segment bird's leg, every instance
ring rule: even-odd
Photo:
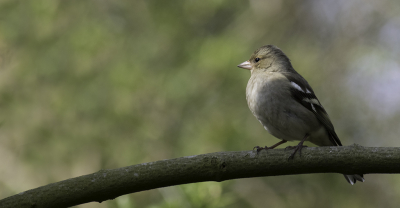
[[[291,147],[293,146],[289,146],[285,148],[285,150],[288,149],[294,149],[293,153],[289,156],[288,160],[293,159],[295,154],[296,154],[297,151],[299,151],[299,155],[301,158],[301,151],[303,147],[308,147],[302,144],[305,142],[305,141],[309,136],[307,133],[301,141],[300,141],[298,145]]]
[[[287,142],[287,140],[283,140],[275,144],[268,148],[269,149],[273,149],[278,146]]]
[[[265,147],[256,146],[252,149],[254,150],[255,148],[257,151],[257,153],[264,149],[266,150],[271,149],[273,149],[278,146],[287,142],[287,140],[283,140],[275,144],[270,147],[265,146]]]

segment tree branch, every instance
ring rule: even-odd
[[[10,197],[0,200],[0,208],[32,208],[67,207],[95,201],[100,202],[118,197],[122,195],[146,190],[175,185],[208,181],[221,181],[240,178],[315,173],[340,173],[349,174],[362,173],[366,174],[373,173],[400,173],[400,147],[364,147],[356,145],[342,147],[314,147],[304,148],[300,158],[297,153],[294,160],[288,161],[287,159],[292,151],[286,151],[282,149],[262,151],[256,155],[256,151],[221,152],[190,156],[135,165],[116,169],[104,170],[91,174],[69,179],[26,191]]]

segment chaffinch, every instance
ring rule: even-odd
[[[257,152],[266,149],[272,149],[288,141],[296,140],[301,142],[297,146],[291,147],[294,150],[289,159],[293,159],[298,150],[300,155],[305,140],[320,146],[342,146],[341,142],[338,137],[327,113],[315,95],[313,90],[305,79],[298,73],[294,70],[289,59],[278,47],[271,45],[265,45],[254,52],[248,61],[241,63],[238,67],[250,70],[251,76],[246,89],[246,97],[248,105],[251,111],[268,132],[282,141],[270,147],[262,147],[256,146]],[[364,182],[363,174],[356,174],[354,175],[344,175],[347,181],[352,185],[358,181]]]

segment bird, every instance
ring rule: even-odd
[[[301,149],[307,146],[303,145],[306,140],[318,146],[343,146],[327,113],[316,96],[313,90],[306,80],[294,69],[289,59],[282,50],[273,45],[265,45],[256,50],[251,56],[250,59],[237,66],[244,69],[250,70],[251,75],[246,88],[246,98],[249,108],[252,113],[269,133],[281,141],[269,147],[262,147],[258,146],[254,147],[258,151],[272,149],[289,141],[301,141],[295,146],[285,148],[295,149],[288,159],[293,159],[297,151],[301,154]],[[364,182],[363,174],[345,175],[344,176],[348,182],[352,185],[359,181]]]

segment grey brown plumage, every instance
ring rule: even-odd
[[[288,57],[278,48],[272,45],[266,45],[255,51],[248,61],[241,63],[239,67],[251,70],[251,75],[246,90],[246,98],[251,111],[269,133],[283,141],[301,141],[292,155],[293,156],[299,148],[301,152],[302,145],[304,140],[311,142],[319,146],[342,146],[342,144],[327,113],[314,93],[313,89],[303,77],[295,71]],[[345,175],[346,180],[353,185],[357,181],[365,181],[361,173],[354,175]],[[257,146],[258,150],[267,148],[261,148]],[[285,142],[280,142],[279,145]]]

